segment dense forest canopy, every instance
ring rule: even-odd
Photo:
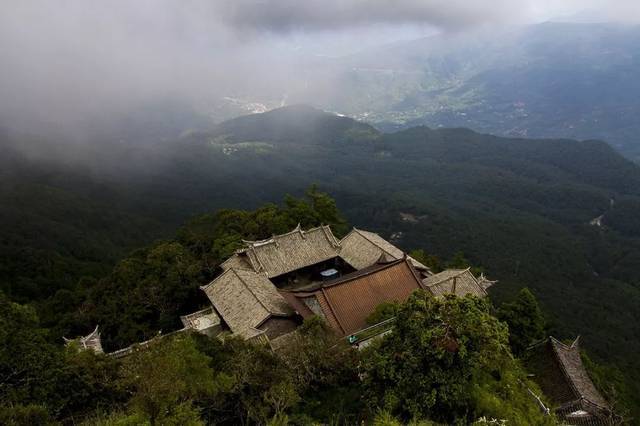
[[[35,307],[46,343],[60,346],[62,335],[72,336],[91,331],[97,323],[103,327],[106,346],[114,349],[178,327],[178,316],[204,304],[197,286],[211,279],[219,262],[235,250],[241,238],[261,238],[293,228],[299,222],[305,227],[322,222],[334,225],[337,235],[347,229],[335,205],[350,224],[378,232],[405,250],[421,250],[430,265],[438,267],[462,262],[480,268],[499,283],[490,292],[496,303],[513,299],[525,285],[537,297],[550,323],[547,330],[563,339],[580,335],[593,360],[626,371],[628,392],[638,394],[638,322],[640,243],[639,235],[640,169],[598,141],[504,139],[460,129],[433,129],[418,127],[386,135],[367,125],[305,107],[290,107],[260,115],[230,121],[207,133],[193,133],[166,144],[136,145],[130,143],[82,146],[4,131],[0,145],[7,154],[0,159],[2,178],[0,186],[0,289],[11,301]],[[313,188],[305,198],[287,198],[282,205],[273,205],[287,193],[301,195],[314,181],[335,197],[335,201]],[[540,327],[513,322],[514,308],[504,308],[498,317],[536,335]],[[516,354],[524,344],[510,337]]]
[[[318,317],[306,320],[289,344],[276,352],[259,343],[249,343],[238,337],[212,338],[195,333],[182,333],[155,340],[145,348],[121,359],[80,349],[77,342],[65,347],[47,342],[48,330],[42,328],[33,309],[10,301],[0,292],[0,373],[3,379],[0,389],[0,420],[4,424],[83,424],[88,425],[119,424],[262,424],[373,423],[386,419],[458,422],[469,423],[481,418],[502,418],[513,424],[555,424],[554,416],[544,416],[530,392],[541,394],[512,355],[509,345],[509,323],[503,323],[493,316],[490,302],[470,296],[438,300],[418,290],[407,303],[396,305],[397,320],[392,333],[361,352],[334,335],[332,330]],[[134,310],[135,302],[123,309]],[[123,317],[123,326],[130,326]]]

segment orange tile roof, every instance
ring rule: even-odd
[[[328,324],[338,331],[341,335],[349,335],[366,327],[366,319],[375,309],[380,304],[386,302],[404,302],[414,290],[422,288],[421,281],[411,265],[406,258],[389,263],[373,266],[326,283],[314,291],[290,292],[294,296],[302,301],[312,297],[316,299]]]

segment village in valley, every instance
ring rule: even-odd
[[[343,339],[354,348],[361,349],[393,331],[394,317],[372,324],[370,319],[376,308],[387,303],[403,303],[413,292],[422,291],[436,298],[473,296],[479,298],[487,297],[489,288],[496,283],[483,275],[475,276],[470,269],[448,269],[437,273],[375,233],[354,228],[342,239],[336,238],[328,225],[320,226],[305,230],[299,225],[289,232],[260,241],[243,241],[244,246],[221,264],[219,274],[208,284],[200,287],[211,304],[206,308],[181,317],[184,328],[107,354],[111,357],[120,358],[144,349],[155,341],[174,333],[194,332],[221,339],[231,335],[268,347],[277,352],[295,340],[300,326],[309,318],[319,317],[333,330],[337,338]],[[582,362],[578,338],[568,345],[550,336],[528,348],[524,358],[531,378],[542,390],[552,405],[548,408],[540,397],[528,389],[542,411],[548,414],[552,411],[566,425],[610,425],[619,422],[612,408],[594,386]],[[77,345],[82,349],[103,353],[98,325],[90,335],[66,341]]]

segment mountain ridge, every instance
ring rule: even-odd
[[[265,141],[309,143],[316,144],[320,142],[347,140],[351,138],[359,138],[363,135],[374,137],[380,135],[378,131],[368,124],[346,117],[323,111],[305,104],[298,104],[274,109],[268,112],[248,115],[225,121],[216,126],[210,133],[213,137],[232,134],[233,139],[248,141],[259,139]],[[316,137],[316,133],[321,133],[321,138]]]

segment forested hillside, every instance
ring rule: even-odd
[[[2,262],[0,289],[13,300],[36,305],[44,326],[52,328],[51,341],[59,343],[62,334],[82,333],[102,321],[115,348],[175,325],[176,315],[199,303],[195,284],[211,276],[189,268],[192,250],[214,251],[217,260],[229,252],[223,239],[204,240],[205,247],[188,247],[189,235],[173,233],[187,218],[222,208],[251,208],[281,199],[285,193],[300,194],[313,182],[334,196],[350,224],[377,231],[406,250],[421,249],[445,262],[458,256],[483,269],[490,278],[500,280],[490,293],[496,302],[512,298],[525,285],[535,293],[552,324],[551,331],[561,339],[579,335],[594,359],[626,371],[630,387],[636,386],[638,375],[640,283],[637,278],[640,261],[640,169],[604,143],[596,141],[505,139],[461,129],[433,129],[419,127],[384,135],[369,126],[305,107],[291,107],[228,122],[207,133],[192,133],[170,143],[139,146],[130,143],[78,147],[5,133],[0,199]],[[118,309],[124,301],[147,300],[153,283],[162,283],[153,302],[126,318]],[[120,328],[117,322],[123,319],[141,327]],[[202,231],[221,236],[204,221]],[[164,240],[131,254],[132,249],[145,246],[158,239]],[[111,271],[118,259],[128,258]]]

